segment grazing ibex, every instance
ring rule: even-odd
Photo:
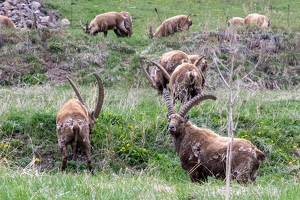
[[[129,36],[128,37],[132,34],[126,29],[125,25],[125,21],[128,21],[127,24],[131,25],[131,18],[125,17],[123,16],[127,15],[125,13],[121,14],[117,12],[109,12],[101,14],[98,15],[91,21],[89,27],[87,22],[86,26],[83,26],[80,22],[80,25],[84,32],[88,34],[95,35],[99,33],[99,32],[103,32],[105,37],[107,36],[108,30],[112,30],[117,29],[121,32],[120,35],[125,34]]]
[[[219,179],[226,179],[226,155],[229,138],[220,136],[212,131],[207,129],[198,127],[189,122],[189,117],[185,115],[192,107],[204,100],[209,99],[216,100],[215,96],[208,93],[203,93],[196,96],[184,104],[180,111],[176,113],[173,105],[169,96],[168,92],[165,88],[163,93],[168,110],[167,118],[168,120],[168,132],[172,135],[173,143],[180,160],[182,168],[188,172],[192,182],[205,182],[209,176]],[[232,144],[232,156],[231,177],[241,183],[255,182],[258,170],[261,162],[265,160],[265,156],[263,152],[258,149],[249,141],[244,139],[234,138]]]
[[[155,37],[162,37],[171,35],[177,32],[188,30],[191,25],[192,25],[192,20],[188,17],[190,16],[183,15],[179,15],[177,16],[176,16],[169,18],[162,22],[162,24],[158,27],[153,35],[150,34],[149,36],[150,38]]]
[[[204,86],[205,80],[203,73],[199,70],[196,66],[202,58],[201,56],[194,64],[188,63],[185,62],[177,66],[171,75],[167,72],[165,68],[156,62],[151,62],[156,65],[162,74],[165,79],[167,80],[165,85],[162,86],[162,88],[166,88],[167,83],[169,83],[169,89],[172,95],[173,103],[175,103],[178,99],[182,104],[198,94],[202,92]],[[152,87],[157,89],[157,85],[150,75],[149,76],[148,68],[143,68],[144,72],[146,76]]]
[[[11,19],[6,16],[0,15],[0,29],[3,25],[3,27],[12,28],[16,28],[15,24],[11,21]]]
[[[71,144],[73,156],[73,160],[77,160],[77,151],[80,146],[86,156],[88,169],[93,173],[93,169],[91,164],[92,160],[91,155],[91,147],[90,143],[89,136],[94,130],[94,125],[103,105],[104,93],[104,89],[103,84],[100,78],[97,74],[94,74],[97,80],[98,86],[98,98],[97,103],[94,110],[92,111],[89,110],[85,102],[77,88],[71,79],[67,78],[75,92],[79,100],[75,99],[72,99],[66,102],[59,111],[56,117],[56,128],[58,139],[58,144],[61,154],[62,158],[61,171],[64,171],[66,169],[67,157],[67,146]]]
[[[166,70],[169,75],[171,75],[177,66],[183,63],[188,63],[189,59],[187,54],[179,50],[174,50],[163,54],[160,58],[158,62],[158,64],[164,68]],[[151,76],[148,68],[149,66],[148,64],[147,68],[144,68],[144,71],[147,78],[152,86],[153,87],[157,90],[158,94],[162,94],[163,88],[165,88],[169,82],[163,75],[160,69],[156,67],[153,71],[152,75]]]
[[[252,13],[254,14],[250,14],[246,16],[244,20],[244,24],[250,26],[256,26],[262,28],[268,28],[266,27],[270,26],[270,21],[268,17],[264,15],[256,14],[258,13]]]

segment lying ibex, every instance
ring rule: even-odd
[[[15,24],[11,21],[11,19],[6,16],[0,15],[0,29],[3,25],[3,27],[12,28],[16,28]]]
[[[184,103],[193,97],[201,93],[203,89],[205,83],[205,79],[203,74],[196,66],[200,60],[201,58],[193,64],[187,63],[183,63],[175,68],[171,75],[164,69],[164,67],[159,64],[155,62],[151,62],[156,65],[162,74],[169,84],[169,89],[172,95],[174,105],[177,100],[178,100],[182,103]],[[150,76],[148,70],[148,68],[144,69],[144,70],[146,77],[150,83],[152,87],[157,89],[156,84]],[[163,88],[166,88],[166,85],[163,85]]]
[[[163,92],[168,110],[167,118],[168,120],[168,130],[173,139],[173,143],[180,160],[182,168],[188,172],[192,182],[205,182],[209,176],[219,179],[226,179],[226,155],[229,138],[227,137],[222,137],[210,130],[198,127],[189,122],[189,117],[185,115],[192,107],[204,100],[209,99],[216,100],[215,96],[207,93],[203,93],[196,96],[184,104],[180,111],[176,113],[168,93],[166,89]],[[265,160],[265,156],[263,152],[258,149],[249,141],[244,139],[234,138],[232,145],[232,155],[231,178],[236,180],[240,183],[245,183],[257,180],[256,179],[258,170],[261,162]]]
[[[106,13],[100,14],[98,15],[91,21],[89,27],[87,22],[86,26],[83,26],[80,22],[80,25],[84,32],[88,34],[95,35],[99,33],[99,32],[103,32],[105,37],[107,36],[108,30],[118,29],[121,33],[119,34],[125,34],[129,36],[132,34],[126,29],[125,25],[125,21],[128,21],[127,25],[128,23],[129,25],[129,19],[131,24],[131,18],[124,17],[125,13],[121,14],[117,12],[108,12]]]
[[[183,15],[179,15],[177,16],[176,16],[169,18],[162,22],[162,24],[158,27],[153,35],[150,34],[149,36],[150,38],[155,37],[162,37],[171,35],[177,32],[188,30],[191,25],[192,25],[192,20],[188,17],[190,16]]]
[[[79,147],[81,147],[86,156],[88,169],[93,173],[93,169],[91,163],[91,147],[90,143],[89,136],[94,130],[94,125],[103,105],[104,93],[103,83],[98,75],[94,74],[97,80],[98,86],[98,99],[94,111],[90,111],[80,93],[75,85],[69,77],[68,79],[77,96],[79,100],[75,99],[72,99],[66,102],[59,111],[56,118],[56,128],[58,139],[58,144],[62,157],[61,171],[64,171],[66,169],[67,157],[67,146],[71,144],[73,156],[73,160],[77,160],[77,151]]]

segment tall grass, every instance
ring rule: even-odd
[[[149,175],[147,171],[142,171],[138,174],[133,175],[126,173],[115,174],[97,173],[94,177],[88,173],[72,174],[63,174],[59,173],[51,175],[43,173],[37,175],[34,171],[16,170],[12,170],[1,167],[0,174],[1,188],[0,198],[3,199],[200,199],[224,199],[225,188],[223,182],[210,179],[209,182],[202,185],[194,184],[187,181],[174,180],[172,181],[167,181],[158,176]],[[272,199],[276,200],[295,199],[299,196],[299,187],[296,176],[289,179],[282,179],[275,175],[270,176],[258,179],[256,184],[251,184],[245,187],[234,182],[231,189],[231,199]]]

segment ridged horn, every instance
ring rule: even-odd
[[[164,67],[157,63],[153,61],[150,62],[152,63],[158,67],[161,71],[164,77],[169,81],[170,81],[170,76],[166,70],[165,71]]]
[[[144,73],[152,88],[157,89],[155,84],[149,72],[149,66],[148,64],[145,68],[141,67]]]
[[[204,56],[202,56],[196,60],[194,64],[196,67],[200,61],[204,58],[206,57]]]
[[[97,103],[94,110],[94,117],[97,118],[98,118],[100,112],[102,108],[104,97],[104,88],[103,83],[101,79],[98,75],[94,73],[93,75],[96,77],[98,85],[98,98]]]
[[[77,96],[78,100],[84,105],[87,110],[88,108],[88,107],[83,98],[78,89],[71,79],[68,77],[66,77],[70,83]]]
[[[181,109],[178,114],[183,117],[184,117],[189,110],[194,106],[198,104],[200,102],[204,100],[209,99],[216,100],[216,98],[213,94],[207,93],[201,93],[203,94],[199,94],[191,99],[186,103],[184,105]]]
[[[166,104],[168,109],[168,113],[169,115],[174,114],[175,114],[175,111],[171,100],[168,92],[167,89],[163,88],[163,95],[166,102]]]
[[[190,12],[189,14],[186,18],[184,22],[180,24],[180,28],[185,24],[191,14]]]

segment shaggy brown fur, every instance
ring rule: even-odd
[[[16,28],[15,24],[6,16],[0,15],[0,28],[3,26],[9,28]]]
[[[77,151],[79,147],[81,147],[86,156],[88,168],[93,174],[93,169],[91,163],[91,153],[90,151],[91,147],[89,139],[89,134],[93,133],[93,128],[97,118],[99,114],[103,103],[104,93],[103,85],[101,80],[98,75],[94,74],[96,76],[98,84],[98,101],[95,107],[94,111],[89,111],[85,103],[78,90],[72,81],[68,79],[74,90],[79,100],[75,99],[72,99],[65,103],[59,111],[56,117],[56,128],[58,139],[58,144],[62,157],[61,171],[65,171],[66,167],[68,153],[67,152],[67,146],[71,145],[72,149],[73,157],[74,162],[77,158]]]
[[[178,100],[182,103],[184,103],[195,96],[201,93],[203,89],[205,81],[203,74],[200,71],[194,64],[184,63],[183,63],[176,68],[172,74],[170,78],[169,84],[169,88],[172,96],[173,102],[174,103]]]
[[[229,26],[233,26],[244,25],[244,18],[238,17],[235,17],[231,18],[231,19],[227,21],[227,25]]]
[[[191,25],[192,25],[192,20],[188,17],[190,16],[183,15],[179,15],[167,19],[164,21],[162,23],[156,30],[153,36],[154,37],[161,37],[168,36],[180,31],[188,30]]]
[[[212,94],[199,94],[184,105],[178,113],[176,113],[169,97],[167,90],[164,90],[164,97],[167,103],[168,111],[168,129],[173,139],[173,143],[180,160],[182,168],[188,172],[192,182],[202,182],[207,181],[208,176],[220,179],[226,179],[226,155],[229,138],[220,136],[212,131],[207,129],[197,127],[191,123],[185,115],[194,106],[206,99],[216,99]],[[263,152],[256,148],[249,140],[234,138],[232,145],[232,156],[231,177],[241,183],[246,183],[256,181],[257,173],[260,163],[265,160],[265,156]]]
[[[103,32],[105,37],[107,36],[108,30],[118,29],[125,34],[130,35],[128,30],[125,27],[125,19],[120,13],[116,12],[106,12],[108,13],[101,14],[96,16],[90,23],[89,27],[85,27],[81,25],[81,26],[85,33],[92,34],[90,35],[95,35],[99,33],[99,32]]]
[[[259,15],[261,14],[253,13],[255,14],[250,14],[247,16],[246,17],[244,21],[245,25],[252,26],[256,26],[262,28],[268,28],[266,27],[270,26],[270,21],[268,17],[264,15]]]
[[[126,12],[123,11],[119,13],[124,17],[124,25],[125,27],[128,31],[128,33],[123,32],[121,29],[114,29],[115,34],[119,37],[130,37],[132,34],[133,27],[132,24],[132,18],[128,12]]]
[[[176,67],[181,64],[186,62],[190,62],[187,54],[181,51],[177,50],[173,50],[162,55],[159,60],[158,63],[153,62],[151,62],[157,66],[158,64],[160,67],[155,67],[152,72],[150,76],[150,73],[147,65],[147,69],[143,68],[143,69],[145,73],[146,77],[149,81],[152,87],[157,90],[158,94],[162,94],[163,88],[165,88],[169,82],[169,79],[168,79],[163,75],[161,70],[160,69],[160,68],[164,68],[165,73],[168,73],[168,77],[172,74]]]

